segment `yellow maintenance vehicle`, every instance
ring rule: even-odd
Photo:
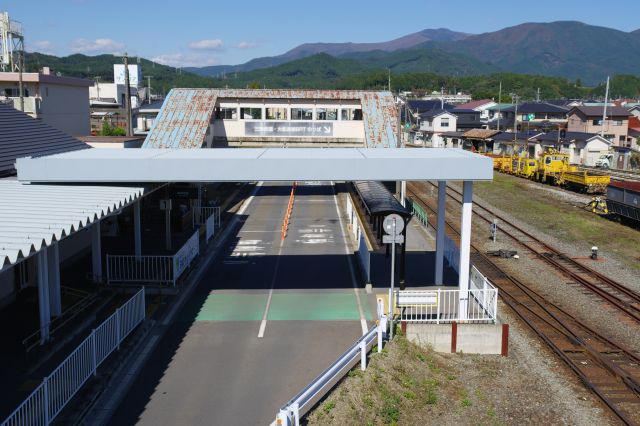
[[[550,183],[561,186],[566,186],[579,191],[589,193],[601,193],[605,191],[610,181],[610,176],[601,174],[595,174],[588,171],[580,171],[578,167],[569,163],[569,155],[555,150],[549,150],[543,154],[538,162],[539,166],[535,174],[535,179],[541,182]]]

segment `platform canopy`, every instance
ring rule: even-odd
[[[146,191],[144,187],[116,187],[101,185],[90,186],[80,185],[55,185],[23,184],[12,178],[0,179],[0,244],[0,270],[72,234],[88,227],[95,222],[123,208],[142,196]]]
[[[218,182],[316,180],[328,181],[333,180],[468,180],[491,180],[493,176],[492,159],[458,149],[434,148],[412,149],[336,148],[249,148],[243,149],[221,148],[217,149],[91,149],[35,158],[22,158],[17,160],[18,180],[28,182],[134,183],[139,182]]]

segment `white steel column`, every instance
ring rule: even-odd
[[[61,303],[60,271],[59,258],[59,244],[54,242],[49,248],[47,256],[48,260],[48,282],[49,288],[50,310],[51,316],[56,317],[60,316],[62,312]]]
[[[459,310],[459,316],[461,320],[466,319],[467,312],[469,281],[470,259],[471,225],[472,225],[472,207],[473,185],[473,181],[464,181],[463,186],[463,199],[461,225],[460,248],[459,286],[460,291]]]
[[[435,285],[443,285],[444,255],[445,231],[446,197],[446,181],[438,181],[438,198],[436,236],[436,253],[435,276]]]
[[[138,199],[133,203],[134,219],[134,253],[137,259],[141,256],[141,223],[140,219],[141,211],[140,200]]]
[[[404,179],[402,182],[401,180],[400,198],[400,202],[403,207],[406,207],[406,182]]]
[[[93,281],[98,282],[102,280],[102,266],[101,243],[101,225],[100,221],[96,221],[91,228],[92,238],[92,269]]]
[[[37,263],[38,300],[39,304],[40,330],[40,344],[43,344],[49,340],[50,312],[50,302],[49,297],[48,274],[47,248],[43,247],[36,255]]]

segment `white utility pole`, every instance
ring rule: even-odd
[[[602,122],[601,131],[601,137],[605,138],[604,137],[606,116],[609,92],[610,77],[608,75],[607,79],[605,97]]]
[[[498,107],[497,131],[500,131],[500,127],[501,109],[501,99],[502,87],[502,83],[500,80],[499,87]]]
[[[147,76],[148,84],[148,89],[147,87],[148,93],[148,104],[151,104],[151,78],[154,76]]]

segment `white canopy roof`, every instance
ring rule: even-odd
[[[129,187],[23,184],[14,179],[0,179],[0,269],[34,253],[56,241],[79,230],[125,206],[143,195],[145,189],[141,187]]]
[[[18,180],[32,182],[199,182],[224,181],[357,180],[491,180],[493,176],[492,159],[458,149],[433,148],[417,149],[335,148],[249,148],[243,149],[222,148],[218,149],[103,149],[85,150],[34,158],[17,159]]]

